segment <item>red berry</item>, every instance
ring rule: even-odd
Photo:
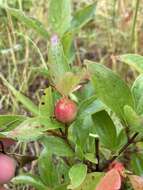
[[[76,117],[77,113],[77,107],[76,103],[69,99],[65,97],[63,98],[62,98],[56,103],[55,108],[55,116],[57,120],[63,123],[69,123],[73,121]]]
[[[14,177],[16,168],[16,163],[14,159],[4,154],[0,154],[0,184],[5,184],[7,183]]]

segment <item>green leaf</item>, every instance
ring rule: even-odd
[[[27,26],[25,27],[31,28],[29,29],[33,29],[39,34],[45,38],[48,38],[49,36],[48,32],[41,22],[34,18],[32,18],[28,16],[24,15],[26,14],[20,10],[8,7],[1,4],[0,3],[0,8],[2,8],[8,11],[8,13],[9,13],[21,22]]]
[[[140,73],[143,73],[143,56],[135,54],[123,54],[125,55],[120,55],[118,58],[119,60],[127,64],[135,69]]]
[[[124,107],[124,111],[126,119],[127,122],[132,129],[135,128],[133,129],[137,129],[141,127],[141,123],[140,118],[137,114],[132,108],[133,107],[131,107],[127,105],[125,106]]]
[[[131,92],[129,88],[123,80],[121,80],[121,78],[112,71],[106,67],[100,64],[94,63],[95,62],[86,61],[87,66],[89,71],[91,74],[91,79],[97,95],[100,100],[104,103],[113,111],[122,119],[124,119],[124,111],[123,109],[125,105],[130,105],[128,106],[134,107],[134,103]]]
[[[143,174],[143,163],[142,165],[143,161],[143,154],[136,154],[138,153],[132,155],[131,163],[131,167],[130,165],[132,171],[133,171],[135,175],[137,175],[142,176]]]
[[[103,110],[103,111],[98,112],[92,115],[92,117],[95,127],[96,132],[99,136],[100,140],[105,147],[113,151],[115,151],[117,146],[117,135],[116,128],[113,122],[107,112]]]
[[[82,73],[81,73],[77,75],[71,72],[66,72],[60,79],[57,83],[56,85],[56,89],[63,95],[66,96],[73,92],[73,91],[75,88],[79,83],[82,77]]]
[[[95,154],[93,153],[86,153],[85,155],[85,159],[88,160],[93,163],[96,164],[98,163],[97,159],[95,158]]]
[[[91,115],[95,113],[105,109],[105,105],[99,100],[97,99],[96,95],[92,96],[91,97],[84,100],[80,103],[78,112],[78,116],[80,117],[84,117],[88,115]]]
[[[69,184],[64,184],[60,185],[57,187],[53,189],[55,190],[67,190],[67,185]]]
[[[15,97],[17,101],[21,102],[25,108],[26,108],[30,111],[35,115],[39,115],[39,110],[37,106],[27,97],[25,96],[13,87],[0,73],[0,79],[2,79],[2,80],[5,85],[12,93]]]
[[[75,164],[77,165],[73,165],[70,169],[69,171],[69,175],[71,182],[70,186],[69,184],[67,188],[70,189],[74,189],[80,186],[83,182],[86,177],[87,173],[87,166],[84,164]]]
[[[79,110],[78,113],[80,114],[88,107],[97,99],[96,95],[94,95],[92,96],[88,98],[87,98],[81,102],[79,106]]]
[[[117,151],[121,149],[125,144],[127,144],[128,139],[127,138],[126,131],[125,133],[125,128],[122,128],[119,133],[117,139],[118,143],[117,141]]]
[[[49,66],[50,75],[55,84],[57,83],[64,74],[64,73],[69,71],[70,69],[69,65],[65,56],[62,45],[58,36],[57,35],[53,35],[51,38],[51,42],[49,46],[49,62],[48,66]]]
[[[49,88],[48,88],[44,90],[44,94],[41,98],[40,104],[39,107],[39,111],[41,116],[49,117],[53,115],[53,113],[54,109],[53,111],[54,106],[53,99],[52,90],[50,86]]]
[[[43,182],[50,187],[54,187],[58,185],[58,177],[55,165],[52,158],[52,155],[50,154],[49,153],[45,147],[44,149],[40,155],[39,159],[38,160],[38,167],[40,176]]]
[[[82,104],[82,100],[83,101],[89,98],[89,100],[92,96],[96,96],[97,99],[97,96],[95,95],[95,91],[93,86],[90,80],[88,83],[83,86],[82,87],[79,92],[78,90],[76,93],[76,95],[81,102]]]
[[[89,136],[89,134],[91,130],[91,128],[93,124],[90,116],[86,116],[88,117],[80,118],[79,118],[70,125],[68,133],[69,137],[69,139],[73,142],[74,142],[75,145],[78,146],[78,149],[80,148],[83,153],[85,148],[86,149],[87,144]],[[77,152],[77,154],[79,154],[79,149]]]
[[[62,127],[60,123],[52,121],[46,117],[36,117],[34,118],[29,118],[23,122],[13,130],[9,132],[3,133],[5,134],[9,137],[18,139],[20,141],[31,141],[36,140],[41,137],[44,133],[45,131],[50,130],[57,129]]]
[[[104,173],[94,172],[95,173],[91,173],[87,174],[87,175],[84,181],[80,186],[81,187],[79,187],[73,190],[96,190],[96,187],[100,180],[104,175]]]
[[[71,26],[70,30],[75,30],[76,28],[76,30],[82,27],[90,21],[90,20],[94,18],[95,14],[96,3],[92,3],[94,4],[89,5],[78,11],[74,14],[71,24]]]
[[[12,179],[12,182],[16,184],[23,184],[28,185],[26,184],[33,186],[35,189],[40,190],[50,190],[48,187],[43,184],[39,177],[40,176],[34,176],[30,174],[22,174],[24,175],[20,175]]]
[[[73,32],[68,32],[66,33],[65,33],[62,39],[62,43],[64,51],[64,53],[66,57],[70,64],[71,63],[72,64],[75,57],[75,53],[74,40],[74,36]]]
[[[73,151],[69,145],[62,139],[58,137],[50,136],[46,136],[44,137],[43,137],[40,139],[42,143],[47,150],[47,152],[55,155],[61,156],[72,157],[74,155]]]
[[[48,14],[48,18],[50,26],[52,30],[52,32],[59,34],[61,36],[67,31],[70,26],[72,16],[71,18],[71,0],[50,0],[50,2]]]
[[[143,114],[143,75],[141,75],[138,77],[137,78],[134,83],[131,90],[132,90],[132,93],[134,97],[135,101],[136,112],[140,115]]]
[[[69,170],[70,166],[69,166],[72,161],[73,160],[69,159],[68,158],[69,164],[68,166],[67,164],[63,158],[58,158],[58,162],[56,166],[56,172],[58,175],[59,184],[62,184],[60,183],[65,184],[66,184],[67,187],[67,183],[68,185],[70,181],[69,176]],[[56,186],[58,187],[61,185]]]
[[[15,128],[16,127],[22,122],[26,119],[26,117],[21,115],[0,115],[0,129],[3,130],[10,130]]]
[[[124,111],[128,125],[129,125],[131,130],[135,132],[137,132],[143,134],[143,126],[142,128],[143,124],[143,117],[138,115],[130,106],[125,106],[124,109]]]

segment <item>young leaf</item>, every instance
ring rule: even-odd
[[[55,165],[53,162],[52,155],[48,153],[45,147],[44,149],[40,155],[39,159],[38,160],[38,167],[40,176],[42,180],[46,185],[50,187],[54,187],[58,185],[58,176]]]
[[[131,92],[129,88],[123,80],[121,80],[121,78],[112,71],[106,67],[100,64],[95,63],[93,62],[88,61],[84,62],[87,64],[88,69],[91,74],[91,79],[97,95],[100,100],[104,103],[113,111],[122,119],[124,119],[124,111],[123,109],[125,105],[129,105],[132,107],[134,107],[134,103]]]
[[[58,137],[50,136],[44,136],[46,137],[42,137],[40,140],[44,146],[47,150],[48,153],[60,156],[72,157],[74,155],[73,151],[69,145],[62,139]]]
[[[41,137],[44,133],[45,131],[54,129],[61,128],[61,124],[60,124],[57,122],[52,121],[46,117],[36,117],[34,118],[29,118],[23,122],[13,130],[9,132],[3,133],[5,134],[9,137],[11,138],[15,138],[21,141],[31,141],[36,140]]]
[[[70,189],[74,189],[81,185],[86,177],[87,173],[87,166],[83,164],[75,164],[77,165],[73,165],[70,169],[69,171],[69,175],[71,182],[70,186],[69,184],[67,188]]]
[[[139,115],[143,114],[143,92],[142,94],[143,90],[143,75],[141,75],[138,77],[137,78],[134,83],[131,90],[132,90],[132,94],[133,94],[135,100],[135,104],[136,110]]]
[[[99,182],[99,181],[104,175],[104,173],[95,172],[93,173],[88,173],[84,181],[78,188],[74,189],[75,190],[96,190],[96,187]]]
[[[71,0],[50,0],[50,2],[48,16],[49,23],[52,30],[52,32],[59,34],[61,36],[67,31],[70,26],[72,16],[71,18]]]
[[[143,190],[143,177],[138,176],[134,175],[130,175],[128,176],[134,190]]]
[[[96,3],[92,3],[94,4],[89,5],[78,11],[73,15],[73,18],[71,22],[71,26],[70,30],[76,30],[82,27],[92,19],[94,18],[95,13]]]
[[[100,140],[105,147],[113,151],[115,151],[117,146],[118,141],[117,140],[117,135],[116,128],[113,122],[107,112],[103,110],[103,111],[98,112],[92,115],[92,117],[95,127],[96,132],[99,136]]]
[[[27,27],[33,29],[39,34],[45,38],[48,38],[49,36],[48,32],[41,22],[34,18],[26,16],[25,13],[20,10],[12,8],[5,6],[4,7],[1,3],[0,5],[0,8],[2,8],[6,10],[13,16],[21,22],[25,24],[26,26]]]
[[[53,99],[52,90],[50,86],[49,88],[45,89],[44,92],[43,96],[41,98],[39,109],[40,114],[39,112],[39,114],[42,116],[49,117],[53,115],[53,107],[54,109]]]
[[[24,175],[20,175],[12,179],[12,182],[16,184],[23,184],[28,185],[26,184],[33,186],[35,189],[40,190],[51,190],[46,186],[45,186],[39,178],[38,176],[34,176],[30,174],[22,174]]]
[[[143,56],[135,54],[123,54],[125,55],[120,55],[118,58],[119,60],[129,65],[135,69],[140,73],[143,73]]]
[[[49,67],[50,75],[53,80],[55,83],[56,84],[59,80],[64,74],[64,73],[69,71],[70,69],[69,65],[66,58],[64,54],[63,48],[59,38],[57,35],[53,35],[51,38],[51,41],[49,47],[49,65],[48,65]]]
[[[71,92],[72,94],[72,92],[79,83],[82,77],[82,76],[81,72],[79,75],[77,75],[71,72],[66,72],[60,79],[57,83],[56,85],[56,89],[63,95],[66,96],[70,94]]]
[[[120,190],[121,186],[121,180],[122,180],[120,175],[119,172],[114,169],[113,169],[109,171],[108,171],[103,178],[102,177],[99,183],[96,188],[96,190],[104,190],[102,189],[111,190]]]
[[[0,80],[1,78],[6,87],[10,90],[17,100],[17,101],[21,102],[24,106],[26,108],[30,111],[35,115],[39,115],[39,110],[37,106],[28,98],[21,93],[12,86],[0,73]]]

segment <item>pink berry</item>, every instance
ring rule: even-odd
[[[124,165],[123,164],[123,163],[117,161],[113,161],[109,166],[109,170],[114,169],[120,173],[121,175],[125,169]]]
[[[0,190],[7,190],[4,186],[0,186]]]
[[[111,170],[107,172],[103,178],[101,178],[101,179],[97,185],[96,188],[96,190],[119,190],[121,187],[122,180],[120,175],[118,171],[114,169],[111,169]]]
[[[4,154],[0,154],[0,184],[5,184],[7,183],[14,177],[16,168],[16,163],[14,159]]]
[[[63,123],[70,123],[76,118],[77,112],[77,107],[76,103],[66,97],[65,97],[63,98],[62,98],[56,103],[55,108],[55,116],[57,120]]]

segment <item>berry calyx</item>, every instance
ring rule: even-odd
[[[77,107],[76,103],[69,99],[70,98],[65,97],[60,99],[58,99],[60,100],[56,103],[54,112],[55,114],[56,119],[61,122],[64,123],[70,123],[76,118],[77,112]]]
[[[1,186],[3,184],[9,183],[8,182],[14,177],[16,168],[16,163],[14,159],[4,154],[0,154],[0,182]]]

